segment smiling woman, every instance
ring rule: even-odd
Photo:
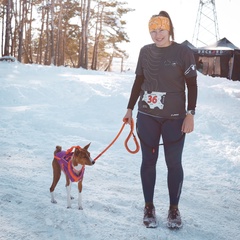
[[[156,167],[158,159],[160,138],[163,138],[165,161],[167,166],[168,174],[169,209],[167,225],[170,228],[178,228],[182,227],[182,222],[178,206],[180,198],[183,180],[182,155],[185,138],[185,133],[191,133],[194,129],[194,118],[197,96],[196,72],[194,56],[191,50],[186,46],[174,42],[174,36],[173,25],[169,14],[165,11],[160,11],[160,13],[151,17],[149,23],[149,30],[153,43],[145,45],[141,48],[137,64],[135,80],[132,89],[126,112],[123,121],[131,124],[133,108],[138,100],[137,126],[138,134],[141,141],[142,160],[141,171],[140,169],[143,193],[145,203],[143,221],[144,225],[148,228],[154,228],[158,225],[156,220],[154,200],[154,196],[156,176]],[[187,87],[187,105],[185,94],[186,85]]]

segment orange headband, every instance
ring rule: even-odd
[[[170,22],[168,18],[167,17],[159,16],[156,16],[152,17],[149,21],[149,30],[150,34],[151,32],[156,30],[159,29],[166,30],[170,31]]]

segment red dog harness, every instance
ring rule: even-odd
[[[83,178],[85,167],[86,166],[82,166],[81,170],[79,171],[73,168],[72,163],[72,155],[74,154],[73,152],[65,151],[61,151],[55,154],[54,158],[57,159],[60,166],[62,170],[63,171],[64,171],[72,182],[78,182],[82,180]]]

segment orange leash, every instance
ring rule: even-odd
[[[133,154],[137,153],[140,149],[140,147],[136,137],[135,136],[133,132],[134,130],[134,123],[133,119],[132,119],[130,127],[130,132],[124,143],[124,145],[128,152]],[[108,150],[115,142],[118,138],[122,132],[126,124],[126,122],[124,122],[120,130],[116,136],[113,140],[99,155],[93,160],[94,162]],[[133,150],[130,150],[128,146],[128,141],[130,140],[131,134],[133,137],[133,139],[135,143],[136,147],[136,149],[132,151]]]
[[[125,148],[126,148],[129,153],[133,154],[137,153],[140,149],[140,147],[136,137],[134,134],[134,122],[132,118],[130,129],[131,127],[129,134],[126,139],[124,143]],[[134,144],[135,142],[136,149],[132,151],[133,150],[130,150],[128,146],[128,142],[130,139],[131,135],[133,136]],[[125,122],[124,124],[126,124]]]

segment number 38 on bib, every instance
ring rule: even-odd
[[[160,109],[163,109],[164,105],[164,99],[166,95],[166,92],[154,92],[154,91],[152,92],[144,91],[144,95],[143,96],[142,101],[145,101],[148,105],[151,108],[149,109],[153,109],[157,107]]]

